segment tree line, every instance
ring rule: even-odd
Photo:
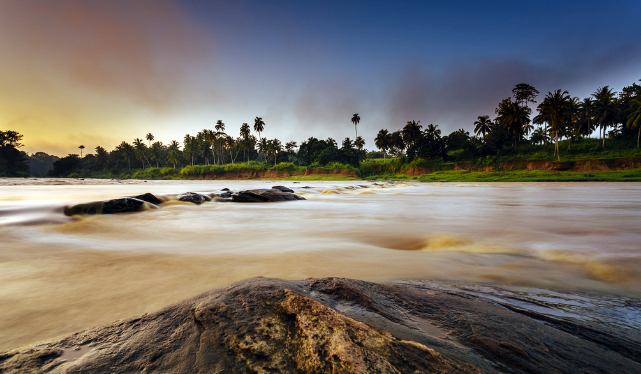
[[[638,149],[641,136],[641,86],[635,83],[623,88],[621,92],[617,93],[607,86],[598,88],[591,96],[583,99],[571,96],[568,91],[556,90],[547,94],[536,108],[537,112],[534,118],[529,103],[536,104],[539,91],[529,84],[522,83],[515,86],[510,97],[503,99],[495,110],[495,118],[491,119],[489,115],[480,115],[474,123],[474,136],[464,129],[457,130],[443,137],[439,128],[431,123],[424,130],[419,121],[410,121],[400,130],[391,133],[386,129],[380,130],[375,139],[375,146],[383,152],[384,158],[389,154],[396,157],[405,156],[411,160],[417,158],[427,159],[440,158],[447,159],[452,152],[462,151],[469,157],[498,154],[507,147],[517,148],[519,144],[547,144],[553,141],[555,145],[554,156],[560,161],[559,141],[565,138],[568,148],[575,142],[580,141],[597,131],[602,140],[601,148],[604,149],[606,136],[612,138],[629,138],[636,134],[636,145]]]
[[[339,144],[332,137],[324,140],[311,137],[299,144],[294,141],[283,143],[278,138],[270,139],[262,136],[266,125],[261,117],[256,117],[253,126],[243,122],[237,138],[226,133],[227,126],[221,119],[216,122],[213,129],[204,129],[194,135],[186,134],[181,142],[173,139],[168,145],[156,140],[152,132],[131,142],[123,141],[110,151],[98,145],[93,153],[83,155],[84,145],[79,146],[80,154],[71,154],[61,159],[39,152],[30,156],[19,150],[23,136],[15,131],[0,131],[0,176],[27,176],[31,166],[32,174],[39,175],[52,168],[48,175],[64,176],[79,170],[96,171],[115,171],[154,167],[176,167],[191,165],[220,165],[254,161],[275,164],[286,162],[302,165],[340,163],[357,167],[367,158],[401,157],[409,162],[415,159],[466,159],[517,151],[521,145],[541,145],[554,144],[554,156],[560,161],[559,142],[564,138],[568,147],[596,132],[602,140],[600,146],[605,149],[605,138],[636,138],[637,149],[641,135],[641,86],[634,83],[617,93],[607,86],[599,88],[587,98],[572,97],[568,92],[560,89],[549,92],[538,105],[534,114],[530,106],[537,103],[539,91],[529,84],[522,83],[515,86],[511,95],[498,103],[493,120],[489,115],[480,115],[474,123],[474,136],[462,128],[444,136],[438,126],[431,123],[424,128],[418,120],[408,121],[402,129],[392,132],[382,128],[377,134],[374,145],[380,152],[364,150],[365,140],[356,132],[361,118],[357,112],[350,119],[356,130],[354,141],[348,137]]]

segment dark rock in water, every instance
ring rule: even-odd
[[[228,191],[225,191],[220,194],[220,197],[225,198],[230,198],[232,197],[232,193]]]
[[[313,187],[308,186],[304,186],[300,188],[308,189]]]
[[[355,280],[332,278],[291,281],[263,278],[252,278],[210,291],[155,312],[82,331],[37,347],[26,347],[0,353],[0,373],[74,372],[80,373],[332,373],[641,373],[641,349],[631,341],[624,348],[633,350],[628,355],[610,345],[598,331],[591,331],[590,339],[583,339],[574,333],[580,326],[565,332],[516,312],[461,294],[409,284],[383,285]]]
[[[102,214],[110,214],[130,212],[135,212],[140,210],[144,205],[144,201],[138,199],[132,198],[124,198],[120,199],[116,199],[103,202],[102,210]]]
[[[272,189],[275,189],[284,192],[294,193],[294,190],[291,189],[287,187],[283,186],[273,186]]]
[[[196,193],[190,192],[189,192],[181,194],[176,198],[180,201],[191,202],[195,204],[199,205],[207,201],[211,201],[211,198],[208,196]]]
[[[163,202],[154,195],[150,193],[145,193],[145,194],[133,197],[136,199],[137,199],[148,202],[149,203],[157,205],[162,203]]]
[[[221,191],[230,191],[230,189],[228,188],[225,188],[221,189]]]
[[[141,211],[145,206],[145,202],[135,198],[122,198],[120,199],[115,199],[102,202],[96,202],[65,207],[64,210],[64,214],[68,216],[87,214],[87,215],[104,214],[113,214]]]
[[[219,197],[215,197],[213,200],[213,201],[218,202],[232,202],[232,200],[231,198]]]
[[[294,194],[273,189],[256,189],[254,190],[240,191],[239,193],[231,195],[234,202],[272,202],[283,201],[306,200],[301,197]]]

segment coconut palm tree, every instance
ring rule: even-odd
[[[356,138],[358,137],[357,132],[357,125],[358,125],[360,121],[360,117],[358,113],[356,113],[352,115],[351,121],[354,125],[355,126]]]
[[[150,158],[156,162],[158,168],[161,161],[162,161],[164,154],[165,148],[162,143],[162,142],[158,141],[154,142],[150,148]]]
[[[578,110],[578,134],[581,136],[588,136],[592,133],[593,129],[592,118],[593,120],[593,102],[591,98],[585,98],[579,103]]]
[[[181,157],[180,144],[177,140],[172,140],[168,148],[168,154],[167,152],[168,160],[169,162],[173,164],[175,170],[177,162],[180,162]]]
[[[120,152],[125,160],[128,164],[128,168],[130,171],[131,167],[131,159],[133,158],[134,154],[134,148],[128,143],[124,141],[122,141],[122,143],[116,147],[116,150],[120,151]]]
[[[82,158],[82,152],[84,148],[85,150],[85,146],[84,145],[80,145],[78,148],[80,149],[80,158]]]
[[[638,128],[637,143],[637,148],[639,148],[639,140],[641,136],[641,96],[637,96],[632,99],[631,106],[632,112],[628,118],[626,123],[626,127],[630,129]]]
[[[96,153],[96,161],[99,166],[102,166],[103,170],[105,169],[107,164],[108,160],[109,153],[106,150],[106,149],[98,145],[95,149]]]
[[[530,112],[528,108],[520,106],[517,102],[509,102],[504,105],[501,105],[498,111],[496,121],[505,128],[513,135],[514,141],[514,148],[524,134],[528,132],[527,126],[530,122],[529,116]]]
[[[375,139],[375,146],[383,152],[384,158],[384,163],[386,160],[386,151],[389,147],[390,143],[390,137],[389,132],[387,129],[383,129],[378,132],[378,133]]]
[[[602,149],[604,149],[606,129],[614,125],[616,121],[618,110],[614,91],[607,86],[597,89],[592,95],[594,98],[594,121],[602,128],[602,139],[603,137]]]
[[[474,122],[475,128],[474,132],[478,136],[480,133],[484,138],[486,134],[490,132],[492,124],[492,122],[489,115],[484,115],[482,116],[478,116],[476,121]]]
[[[558,133],[563,131],[564,118],[568,107],[569,95],[568,91],[562,91],[559,89],[554,91],[554,93],[550,92],[548,93],[542,102],[537,108],[542,118],[545,118],[549,125],[555,136],[555,154],[557,158],[560,162],[560,157],[558,143]]]
[[[365,144],[365,143],[364,139],[360,136],[359,136],[355,139],[354,144],[354,145],[357,149],[362,150]]]
[[[261,134],[264,129],[265,125],[265,123],[262,119],[262,117],[256,117],[254,123],[254,131],[258,132],[259,134],[259,139],[261,138]]]
[[[542,127],[537,127],[533,132],[530,139],[533,144],[546,143],[547,143],[548,136],[547,135]]]
[[[416,121],[412,120],[413,121],[408,121],[402,130],[402,138],[404,142],[407,146],[413,145],[420,136],[422,127],[420,124],[420,120]]]
[[[194,160],[196,153],[197,155],[198,145],[197,138],[188,134],[186,134],[183,141],[184,147],[184,153],[183,151],[184,156],[186,156],[192,166],[194,165]]]
[[[133,141],[133,145],[138,155],[139,160],[141,160],[144,171],[145,165],[144,163],[146,159],[150,167],[152,166],[150,164],[146,157],[145,152],[147,148],[142,139],[138,138],[137,138]]]
[[[151,147],[151,143],[155,138],[153,134],[152,133],[148,133],[148,135],[147,133],[145,137],[149,142],[149,147]]]

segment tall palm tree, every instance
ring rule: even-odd
[[[120,152],[122,156],[128,164],[128,168],[130,171],[131,167],[131,160],[134,154],[134,148],[128,143],[124,141],[122,141],[122,143],[116,147],[116,150],[120,151]]]
[[[259,153],[261,153],[266,156],[267,154],[268,146],[268,142],[266,138],[260,138],[260,139],[257,143]]]
[[[546,119],[555,135],[555,153],[557,156],[558,161],[560,161],[560,157],[558,143],[558,135],[563,129],[564,118],[567,110],[567,104],[569,100],[569,95],[568,91],[562,91],[559,89],[554,91],[554,93],[550,92],[548,93],[542,103],[537,107],[542,117]]]
[[[147,148],[142,139],[138,138],[136,138],[133,142],[134,147],[137,153],[138,153],[138,157],[141,161],[142,163],[143,169],[144,171],[145,165],[144,163],[147,158],[146,159],[145,151]],[[151,166],[148,160],[147,161],[147,162],[151,168]]]
[[[82,158],[82,152],[84,148],[85,150],[85,146],[84,145],[80,145],[78,148],[80,149],[80,158]]]
[[[514,148],[524,134],[528,133],[527,125],[529,125],[530,120],[529,116],[530,112],[528,108],[520,106],[517,102],[509,102],[500,107],[496,120],[510,132],[514,138]]]
[[[573,135],[578,137],[580,129],[579,116],[579,109],[580,103],[578,97],[570,97],[567,102],[566,115],[566,136],[568,143],[568,151],[570,147]]]
[[[259,134],[259,139],[261,138],[261,134],[264,129],[265,125],[265,123],[262,119],[262,117],[256,117],[254,123],[254,131],[258,132]]]
[[[251,133],[251,129],[247,123],[243,123],[240,129],[240,145],[242,148],[244,153],[245,159],[246,157],[246,152],[248,148],[249,138]]]
[[[365,144],[365,143],[364,139],[360,136],[359,136],[355,139],[354,144],[354,145],[357,149],[362,150]]]
[[[158,141],[154,143],[153,143],[151,147],[150,148],[150,155],[151,159],[155,161],[158,169],[159,165],[163,158],[165,148],[162,143],[162,142]]]
[[[607,86],[598,89],[591,95],[594,97],[594,121],[602,128],[602,139],[603,137],[602,149],[604,148],[605,142],[606,128],[613,126],[616,121],[618,110],[614,91]]]
[[[108,158],[109,154],[106,150],[106,149],[100,146],[95,147],[96,155],[96,161],[98,165],[103,167],[103,171],[105,169],[108,161]]]
[[[197,147],[198,143],[196,137],[189,135],[191,134],[186,134],[184,138],[183,145],[184,143],[184,150],[183,154],[190,160],[190,163],[193,167],[194,163],[194,158],[197,153]]]
[[[375,146],[383,152],[384,158],[384,163],[386,160],[386,151],[389,147],[390,143],[390,137],[389,132],[387,129],[383,129],[378,132],[378,133],[375,139]]]
[[[145,138],[149,141],[149,147],[151,147],[151,143],[155,138],[153,134],[152,133],[148,133]]]
[[[632,112],[628,118],[626,123],[626,127],[630,129],[638,128],[637,143],[637,148],[639,148],[639,140],[641,136],[641,96],[637,96],[632,99],[631,106]]]
[[[413,145],[420,136],[422,127],[420,124],[420,120],[418,121],[413,120],[411,121],[407,121],[406,125],[402,128],[402,138],[404,142],[407,146]]]
[[[168,148],[168,161],[173,164],[175,170],[177,162],[180,162],[181,157],[180,144],[177,140],[172,140]]]
[[[579,104],[578,109],[578,134],[581,136],[588,136],[593,130],[593,126],[592,122],[593,116],[593,103],[592,99],[588,97],[583,99]]]
[[[478,116],[476,121],[474,122],[475,128],[474,132],[478,136],[480,133],[484,138],[487,133],[489,133],[492,125],[492,122],[489,115],[485,115],[481,116]]]
[[[351,121],[354,125],[355,126],[356,138],[358,137],[357,132],[357,125],[358,125],[360,121],[360,117],[358,113],[356,113],[352,115]]]

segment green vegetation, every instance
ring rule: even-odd
[[[218,119],[213,129],[203,129],[194,136],[185,134],[182,144],[174,139],[168,146],[156,140],[152,133],[147,133],[143,139],[137,138],[131,143],[123,141],[110,152],[98,145],[94,154],[83,155],[84,145],[79,146],[80,155],[71,154],[61,159],[41,153],[30,156],[18,150],[22,136],[14,131],[0,132],[0,176],[25,176],[31,164],[33,175],[40,175],[51,165],[48,175],[61,177],[170,179],[177,178],[229,178],[284,177],[312,179],[369,178],[391,179],[422,175],[425,180],[562,180],[636,180],[634,175],[600,172],[593,177],[559,171],[539,172],[525,169],[569,170],[572,166],[550,163],[586,160],[608,160],[626,158],[641,158],[641,86],[634,83],[617,93],[607,86],[598,88],[590,97],[581,99],[559,89],[548,93],[538,105],[535,116],[529,104],[535,104],[540,91],[523,82],[512,89],[512,95],[499,102],[493,119],[488,115],[480,115],[473,123],[475,136],[462,128],[444,136],[438,125],[430,124],[423,128],[419,121],[410,120],[398,131],[380,130],[375,139],[376,152],[364,150],[365,141],[356,133],[361,118],[357,112],[350,117],[355,131],[355,139],[345,138],[340,144],[330,137],[324,140],[311,137],[299,144],[293,140],[284,144],[279,140],[261,137],[267,126],[261,117],[255,117],[253,129],[246,122],[240,126],[239,137],[235,138],[226,133],[227,125]],[[334,172],[311,172],[307,169],[326,169]],[[616,169],[629,168],[613,162],[609,162]],[[455,171],[460,169],[473,170],[470,175]],[[601,169],[607,169],[607,165],[597,163]],[[591,169],[583,163],[580,169]],[[537,164],[531,161],[550,161]]]

